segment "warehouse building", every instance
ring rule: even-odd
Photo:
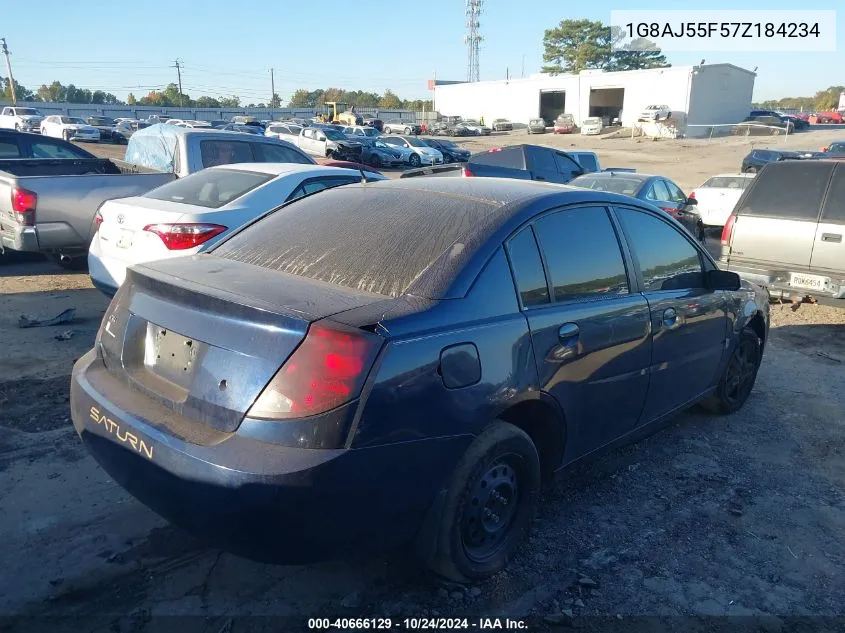
[[[560,113],[570,113],[578,124],[587,117],[602,116],[611,120],[618,116],[626,127],[635,124],[641,111],[649,105],[667,105],[672,111],[673,124],[688,137],[709,134],[708,125],[735,123],[744,119],[751,109],[755,73],[730,64],[705,65],[613,72],[586,70],[578,74],[547,75],[539,74],[523,78],[469,83],[435,82],[434,89],[435,108],[443,115],[454,115],[475,119],[482,117],[487,124],[498,118],[506,118],[516,123],[526,124],[531,118],[542,117],[550,125]]]

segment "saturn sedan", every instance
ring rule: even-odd
[[[719,268],[708,253],[670,216],[631,197],[514,179],[430,177],[351,184],[295,200],[230,234],[208,252],[133,266],[107,311],[92,349],[74,366],[71,394],[73,424],[89,452],[119,484],[170,521],[229,550],[259,560],[296,564],[412,544],[424,565],[451,581],[476,582],[501,570],[528,532],[542,482],[561,468],[617,440],[639,434],[699,401],[723,415],[740,410],[752,391],[768,333],[768,294]],[[150,228],[151,240],[173,233]]]

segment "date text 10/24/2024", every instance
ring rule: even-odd
[[[483,630],[496,630],[527,631],[527,624],[523,620],[504,618],[460,618],[416,617],[396,619],[376,617],[372,618],[308,618],[308,628],[312,630],[331,630],[348,631],[371,630]]]

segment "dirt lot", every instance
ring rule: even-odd
[[[757,385],[745,409],[730,417],[718,417],[691,410],[659,433],[567,473],[546,491],[532,537],[506,571],[472,590],[437,585],[420,576],[399,552],[374,559],[295,567],[263,566],[213,550],[171,527],[116,486],[84,452],[69,423],[68,382],[72,362],[89,349],[107,302],[90,284],[86,273],[67,274],[39,258],[17,258],[0,265],[0,333],[5,359],[0,366],[0,546],[0,614],[19,617],[0,621],[0,630],[43,630],[43,616],[56,616],[73,631],[158,631],[178,628],[180,632],[305,631],[307,617],[459,615],[525,618],[531,632],[571,625],[584,630],[713,630],[718,621],[690,616],[757,615],[772,618],[730,621],[768,631],[797,630],[788,616],[845,616],[845,453],[842,385],[845,380],[845,309],[821,305],[773,306],[773,328]],[[735,170],[749,146],[742,138],[709,142],[594,140],[550,136],[529,138],[563,146],[597,147],[603,162],[667,174],[688,188],[712,173]],[[76,322],[56,327],[18,329],[19,315],[51,316],[75,307]],[[808,620],[806,630],[841,630],[841,620]],[[813,132],[794,147],[816,147],[832,139]],[[499,144],[497,138],[473,140],[473,146]],[[185,619],[159,619],[167,614],[199,616]],[[70,340],[53,338],[70,330]],[[238,620],[243,615],[272,617]]]

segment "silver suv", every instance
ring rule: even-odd
[[[809,293],[845,299],[845,245],[842,238],[845,233],[845,162],[821,160],[772,162],[764,167],[737,203],[723,230],[720,261],[725,269],[737,272],[744,278],[774,290],[805,294]]]

